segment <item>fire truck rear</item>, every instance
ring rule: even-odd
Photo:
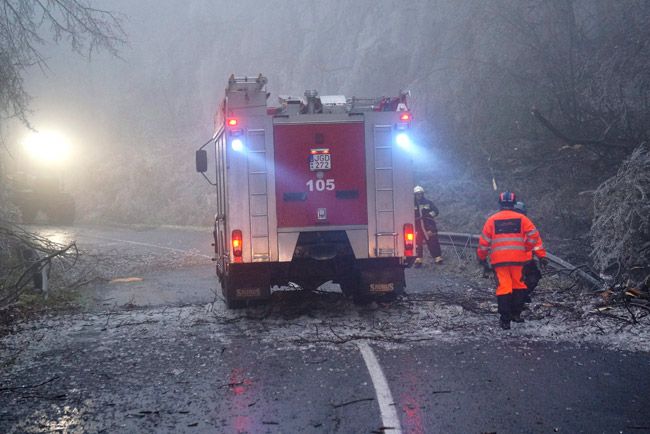
[[[231,308],[244,306],[248,301],[270,299],[272,286],[296,285],[310,291],[329,281],[339,284],[343,293],[361,302],[375,298],[392,298],[403,292],[405,285],[404,269],[414,255],[414,226],[410,140],[411,117],[405,93],[393,98],[358,99],[341,96],[319,96],[316,91],[306,91],[304,97],[279,96],[280,107],[267,106],[266,78],[261,75],[253,78],[231,76],[217,118],[216,135],[196,152],[197,170],[217,189],[217,207],[213,231],[216,269],[226,303]],[[206,175],[208,168],[208,150],[213,153],[216,177]]]

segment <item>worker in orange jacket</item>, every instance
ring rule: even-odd
[[[500,327],[506,330],[510,328],[511,321],[518,322],[524,322],[521,315],[527,290],[526,286],[522,279],[522,270],[524,265],[530,258],[531,253],[538,258],[543,268],[547,265],[546,255],[540,235],[532,221],[526,216],[513,210],[517,198],[514,193],[507,191],[499,195],[500,211],[490,216],[484,225],[477,250],[477,256],[481,264],[487,267],[488,258],[497,279],[496,293],[500,318]]]
[[[524,303],[531,303],[532,301],[531,297],[533,292],[542,276],[542,275],[533,257],[533,252],[527,252],[527,262],[523,265],[522,272],[522,280],[527,288],[526,295],[524,299]],[[513,210],[527,216],[527,209],[525,203],[521,201],[517,201],[513,208]]]

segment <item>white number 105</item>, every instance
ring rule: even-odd
[[[310,191],[322,191],[326,190],[330,191],[335,189],[335,184],[334,179],[329,179],[325,180],[321,179],[315,180],[317,181],[311,180],[307,181],[306,184]]]

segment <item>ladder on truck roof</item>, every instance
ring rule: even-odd
[[[266,84],[268,80],[261,73],[255,78],[246,76],[240,77],[235,77],[234,73],[230,77],[228,81],[228,87],[226,88],[226,92],[258,92],[263,91]]]

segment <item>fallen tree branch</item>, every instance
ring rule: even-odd
[[[339,404],[333,404],[332,407],[335,408],[340,408],[349,405],[359,403],[359,402],[374,401],[374,398],[360,398],[362,399],[358,399],[346,402]]]
[[[9,391],[26,389],[39,387],[54,381],[60,377],[57,375],[47,380],[37,384],[31,385],[27,385],[10,387],[6,387],[0,388],[0,391]]]
[[[605,141],[605,134],[600,140],[581,138],[581,139],[569,137],[552,124],[552,122],[542,115],[537,108],[533,107],[530,112],[536,120],[537,120],[555,136],[570,145],[591,145],[609,148],[630,149],[628,144],[621,145]]]

